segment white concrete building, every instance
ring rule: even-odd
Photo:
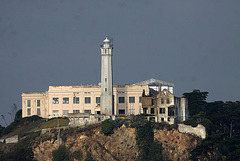
[[[82,85],[80,86],[49,86],[48,91],[40,93],[22,93],[22,116],[26,117],[34,115],[38,115],[45,118],[60,117],[65,116],[69,113],[83,113],[100,114],[101,109],[100,106],[101,86],[97,85]],[[115,115],[123,115],[136,114],[140,114],[142,110],[141,99],[143,88],[148,94],[149,90],[148,85],[113,85],[113,100],[114,104],[113,113]]]
[[[103,41],[103,45],[101,47],[101,85],[91,85],[69,86],[49,86],[48,90],[44,92],[30,92],[22,93],[22,117],[26,117],[34,115],[38,115],[44,118],[61,117],[67,116],[69,112],[70,113],[78,113],[101,114],[121,116],[143,114],[142,99],[142,94],[144,90],[146,95],[148,95],[150,90],[151,91],[159,92],[167,90],[173,97],[174,88],[174,84],[160,80],[152,79],[137,83],[128,85],[113,85],[112,70],[112,62],[113,46],[108,38]],[[183,110],[182,113],[181,118],[186,116]],[[183,109],[179,107],[178,109]]]

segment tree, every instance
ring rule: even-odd
[[[5,117],[6,116],[2,115],[1,116],[4,121],[7,127],[6,119],[5,121]]]
[[[0,124],[0,138],[2,133],[2,132],[4,128],[4,126],[3,128]]]
[[[208,130],[208,137],[199,145],[191,152],[191,160],[222,160],[225,158],[224,160],[240,160],[240,154],[239,156],[240,148],[240,101],[235,102],[231,102],[215,101],[217,102],[206,103],[205,110],[200,112],[192,117],[188,120],[186,122],[190,120],[203,124]],[[209,126],[207,126],[210,125],[210,129]]]
[[[21,120],[22,118],[22,109],[21,109],[16,112],[14,121],[16,122]]]
[[[151,122],[147,122],[142,126],[140,126],[136,127],[136,142],[139,148],[139,152],[140,152],[138,157],[137,160],[142,161],[150,160],[153,161],[158,161],[162,160],[162,158],[161,151],[162,147],[160,143],[154,141],[154,137],[153,124],[152,126]]]
[[[200,90],[193,90],[193,92],[189,93],[185,93],[183,94],[186,99],[187,97],[188,101],[189,115],[192,116],[199,113],[201,111],[205,111],[206,105],[206,99],[208,95],[208,92],[200,92]]]
[[[15,104],[14,103],[12,107],[11,105],[11,111],[7,113],[11,116],[11,118],[12,120],[10,121],[14,121],[12,117],[16,114],[17,109],[17,105]]]

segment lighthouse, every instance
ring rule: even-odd
[[[112,67],[112,61],[113,49],[113,45],[111,41],[106,37],[101,46],[101,114],[109,115],[113,115],[113,84]]]

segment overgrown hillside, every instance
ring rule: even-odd
[[[195,136],[187,134],[179,133],[175,126],[171,126],[167,124],[157,124],[148,122],[141,117],[134,117],[130,120],[123,120],[119,119],[115,120],[107,120],[99,124],[92,125],[85,128],[75,127],[77,128],[69,128],[61,129],[60,134],[58,129],[54,129],[44,130],[44,133],[36,132],[29,133],[22,137],[17,144],[1,144],[0,160],[33,160],[33,159],[46,161],[50,160],[118,160],[188,160],[189,156],[189,151],[195,147],[200,143],[201,139]]]

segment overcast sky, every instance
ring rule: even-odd
[[[227,101],[234,101],[239,100],[240,83],[240,0],[204,0],[198,1],[190,0],[64,0],[0,0],[0,115],[5,115],[10,123],[10,117],[8,113],[14,103],[21,109],[21,92],[45,92],[50,85],[68,85],[97,84],[100,80],[100,46],[106,35],[114,38],[113,66],[114,84],[123,84],[134,83],[153,78],[170,82],[175,84],[175,94],[180,97],[185,92],[191,92],[194,88],[209,92],[208,101],[222,100]],[[5,125],[1,117],[0,124]]]

